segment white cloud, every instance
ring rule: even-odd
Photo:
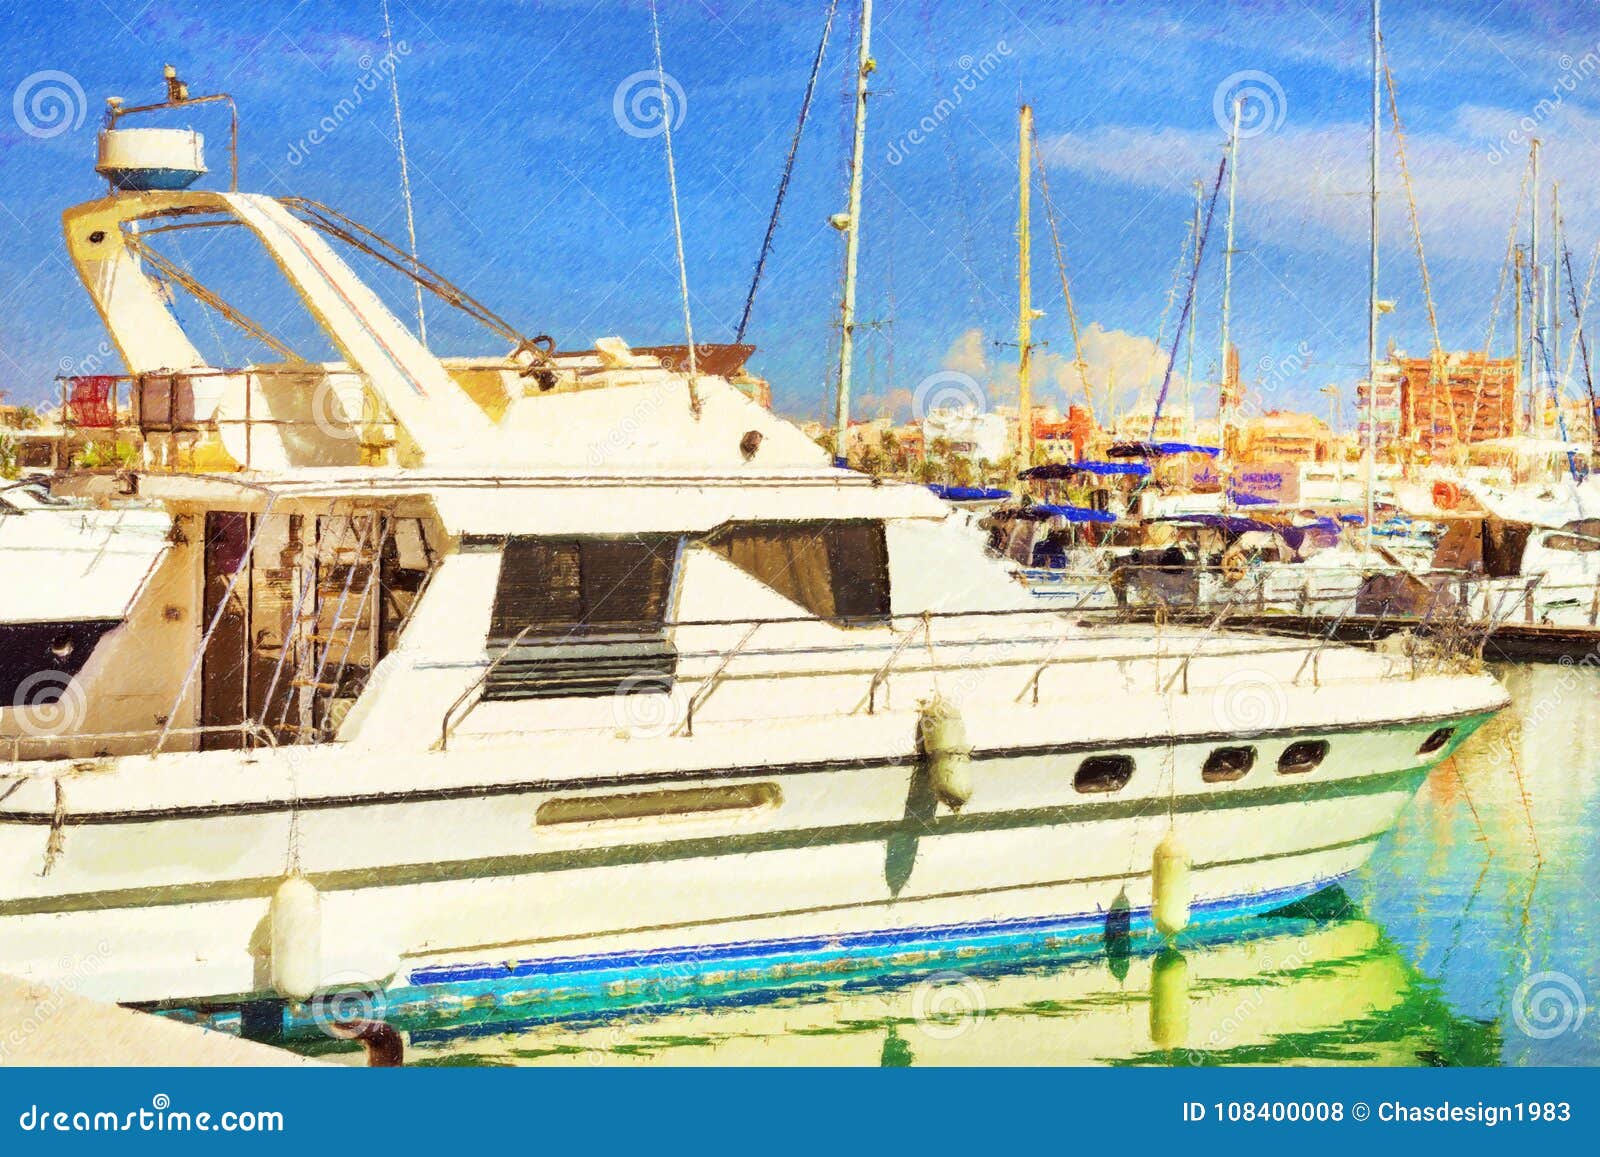
[[[1158,393],[1167,364],[1167,355],[1151,338],[1118,330],[1110,330],[1093,321],[1081,331],[1083,359],[1096,416],[1103,422],[1142,403],[1148,407]],[[1018,375],[1014,348],[999,347],[979,329],[969,329],[953,340],[941,361],[940,370],[970,374],[979,383],[991,405],[1017,403]],[[1064,410],[1069,404],[1081,404],[1084,397],[1082,379],[1070,353],[1047,349],[1036,351],[1033,361],[1033,392],[1035,404],[1053,404]],[[1169,390],[1169,405],[1175,405],[1183,394],[1183,374],[1174,373]]]
[[[1569,102],[1523,112],[1477,106],[1459,108],[1450,131],[1407,133],[1407,159],[1429,256],[1473,258],[1495,266],[1500,263],[1524,171],[1530,123],[1544,142],[1542,172],[1546,199],[1550,180],[1562,180],[1563,210],[1571,237],[1591,236],[1600,225],[1600,202],[1589,174],[1600,135],[1600,120]],[[1369,128],[1360,122],[1300,127],[1292,123],[1241,142],[1237,227],[1241,246],[1257,241],[1304,251],[1348,250],[1368,236]],[[1117,126],[1054,137],[1043,145],[1050,165],[1082,175],[1105,178],[1137,188],[1185,197],[1196,174],[1214,174],[1219,158],[1219,136],[1212,125],[1200,130]],[[1410,253],[1412,245],[1408,210],[1387,118],[1380,151],[1381,236],[1387,251]]]

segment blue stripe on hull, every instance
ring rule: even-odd
[[[1131,955],[1160,945],[1148,907],[1115,914],[1104,911],[1060,917],[968,923],[846,935],[726,943],[710,946],[417,969],[380,998],[384,1019],[411,1030],[415,1039],[506,1029],[507,1025],[592,1020],[622,1012],[657,1009],[690,1002],[701,1005],[757,1002],[774,992],[880,981],[888,976],[953,968],[969,969],[1041,958],[1067,959],[1104,953]],[[1196,903],[1182,941],[1199,944],[1232,938],[1234,924],[1284,908],[1340,884],[1343,876],[1250,895]],[[290,1037],[321,1033],[308,1008],[286,1012],[285,1031]]]

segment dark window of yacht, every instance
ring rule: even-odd
[[[1300,741],[1289,744],[1279,757],[1277,769],[1280,774],[1303,774],[1308,773],[1320,765],[1328,753],[1330,746],[1326,740]]]
[[[512,537],[505,545],[490,629],[491,664],[485,678],[483,696],[487,700],[669,693],[676,673],[676,651],[665,629],[679,540],[652,536],[626,539]]]
[[[1255,762],[1256,752],[1255,747],[1238,746],[1234,747],[1219,747],[1211,752],[1202,768],[1202,779],[1206,782],[1225,782],[1240,779],[1250,771]]]
[[[1588,553],[1600,551],[1600,539],[1564,534],[1551,534],[1545,538],[1544,544],[1548,549],[1565,552]]]
[[[1418,749],[1418,753],[1424,755],[1439,751],[1449,743],[1455,732],[1455,727],[1442,727],[1434,731],[1426,738]]]
[[[1114,792],[1126,786],[1131,779],[1135,765],[1133,758],[1125,755],[1093,756],[1082,761],[1075,775],[1074,788],[1081,793]]]
[[[887,547],[881,522],[840,522],[741,524],[721,528],[706,540],[707,546],[777,592],[821,618],[849,620],[882,620],[890,611]]]
[[[622,539],[564,539],[513,537],[506,543],[490,629],[490,638],[505,641],[528,629],[528,636],[652,633],[661,631],[667,610],[677,548],[677,538],[654,536]]]

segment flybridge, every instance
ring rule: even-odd
[[[110,98],[96,168],[108,180],[109,196],[71,208],[63,216],[68,251],[129,373],[63,378],[63,412],[69,428],[116,443],[132,429],[143,468],[165,470],[283,470],[314,466],[481,466],[527,460],[527,424],[515,418],[523,399],[621,385],[665,386],[648,405],[636,399],[618,415],[605,405],[588,408],[612,420],[606,436],[587,440],[585,459],[669,461],[674,454],[646,429],[684,431],[659,412],[677,406],[672,394],[719,392],[723,377],[738,374],[750,347],[707,347],[692,376],[677,346],[632,351],[617,339],[604,339],[593,352],[556,356],[552,338],[526,334],[408,252],[328,206],[300,197],[275,198],[238,189],[237,113],[232,114],[228,191],[197,187],[206,172],[201,134],[190,128],[128,128],[124,120],[214,102],[235,106],[227,93],[193,97],[169,65],[166,101],[130,107]],[[157,246],[168,232],[240,227],[260,246],[339,355],[339,362],[317,362],[257,320],[262,305],[228,300]],[[487,328],[509,352],[445,361],[346,263],[349,249],[407,278]],[[170,307],[176,287],[279,356],[279,362],[230,368],[210,364]],[[767,424],[742,414],[728,445],[783,465],[810,465],[810,446],[780,451]],[[713,427],[692,423],[688,440],[701,462]],[[583,416],[557,405],[567,443]]]

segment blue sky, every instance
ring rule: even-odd
[[[1094,374],[1147,369],[1191,211],[1191,181],[1213,175],[1224,136],[1216,115],[1240,85],[1263,97],[1241,154],[1232,334],[1266,404],[1325,410],[1318,388],[1359,378],[1365,357],[1367,38],[1364,2],[1168,3],[878,0],[861,268],[863,333],[858,374],[868,409],[905,402],[924,378],[950,366],[972,370],[1002,399],[1015,321],[1016,105],[1033,103],[1080,319],[1095,332]],[[551,332],[568,349],[614,333],[637,345],[682,340],[661,137],[627,132],[630,76],[653,67],[648,6],[636,1],[391,0],[421,255],[529,332]],[[173,62],[196,93],[226,88],[241,104],[243,187],[316,197],[402,241],[404,226],[387,81],[367,92],[383,50],[380,0],[262,0],[256,3],[69,1],[12,7],[0,51],[0,82],[14,97],[0,112],[0,387],[18,401],[44,397],[59,366],[91,358],[104,337],[59,243],[60,210],[103,189],[91,169],[103,97],[157,98],[162,63]],[[1391,3],[1385,21],[1444,345],[1481,349],[1525,161],[1527,125],[1545,140],[1545,175],[1562,179],[1569,238],[1581,277],[1600,231],[1593,174],[1600,159],[1600,7],[1592,3]],[[674,133],[696,334],[703,341],[732,338],[769,212],[828,0],[662,0],[665,66],[684,96]],[[825,220],[844,206],[855,4],[844,0],[750,335],[781,409],[820,413],[833,372],[842,241]],[[1431,340],[1405,205],[1386,134],[1383,296],[1397,300],[1383,337],[1420,354]],[[1068,401],[1070,340],[1045,215],[1035,195],[1035,283],[1047,400]],[[1199,300],[1196,377],[1214,372],[1218,343],[1220,230],[1212,242]],[[498,351],[498,342],[430,311],[430,336],[444,353]],[[224,171],[225,119],[199,111],[214,171]],[[65,119],[32,99],[51,84],[67,94]],[[1509,338],[1510,313],[1502,309],[1497,345]]]

